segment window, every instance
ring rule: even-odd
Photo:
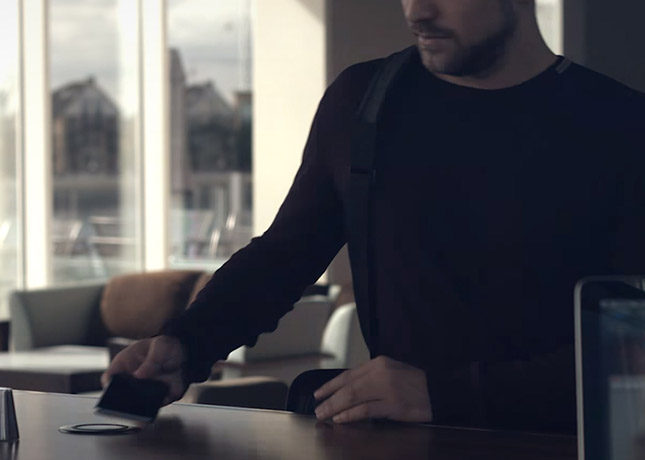
[[[170,215],[171,265],[175,267],[198,264],[216,265],[250,241],[252,233],[250,190],[251,184],[251,121],[252,109],[250,47],[250,0],[233,0],[225,2],[215,2],[208,0],[195,0],[188,2],[169,0],[167,5],[168,38],[170,57],[171,169],[171,210]]]
[[[106,278],[115,274],[141,269],[140,248],[136,238],[140,213],[137,197],[140,181],[137,177],[139,114],[139,99],[137,4],[131,0],[49,0],[49,56],[52,118],[51,125],[53,192],[53,218],[51,230],[51,243],[54,284]]]
[[[18,202],[19,197],[18,190],[19,147],[20,98],[19,81],[18,1],[8,1],[3,3],[2,15],[0,13],[0,42],[3,46],[0,50],[0,262],[0,319],[8,318],[7,293],[21,284],[20,253]]]

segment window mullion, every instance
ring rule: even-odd
[[[168,85],[169,77],[166,27],[165,0],[141,0],[144,13],[142,17],[142,78],[145,83],[142,87],[143,109],[143,143],[142,167],[143,179],[143,224],[144,270],[159,270],[167,267],[169,250],[168,211],[170,200],[170,167],[169,90]]]
[[[52,196],[50,127],[51,109],[50,99],[47,39],[47,0],[24,0],[22,4],[22,59],[23,120],[23,150],[24,158],[21,179],[23,183],[23,203],[29,203],[22,206],[22,227],[24,280],[27,288],[45,287],[49,282],[51,275],[50,226],[53,202]]]

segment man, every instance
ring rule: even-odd
[[[553,55],[539,33],[533,0],[401,0],[406,19],[417,40],[418,52],[389,91],[378,124],[375,180],[369,204],[372,311],[358,304],[362,324],[377,318],[374,340],[369,343],[374,359],[329,381],[314,394],[320,401],[316,417],[341,423],[369,418],[567,432],[575,431],[575,406],[572,295],[575,281],[589,275],[644,272],[645,196],[642,130],[645,123],[643,96],[607,78]],[[167,381],[172,389],[166,403],[181,397],[188,383],[207,378],[211,364],[242,344],[253,344],[258,334],[273,330],[307,286],[315,281],[347,239],[343,210],[346,205],[354,124],[353,117],[382,61],[373,61],[348,68],[328,90],[319,107],[296,180],[270,229],[232,257],[214,276],[185,315],[169,323],[161,336],[140,341],[118,355],[104,376],[104,383],[117,371]]]

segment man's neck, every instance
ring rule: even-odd
[[[557,57],[548,47],[542,38],[536,24],[529,29],[530,33],[516,37],[493,65],[484,71],[473,75],[457,76],[437,73],[433,74],[443,80],[457,85],[489,90],[500,89],[515,86],[531,79],[544,71],[556,62]]]

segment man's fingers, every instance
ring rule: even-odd
[[[163,352],[163,347],[159,347],[158,341],[153,341],[147,354],[144,359],[134,372],[133,375],[138,378],[152,378],[162,373],[164,360],[168,359]]]
[[[374,360],[369,361],[356,369],[349,370],[342,373],[333,379],[327,382],[314,392],[315,399],[320,400],[325,399],[342,387],[348,382],[352,380],[357,379],[366,374],[372,369]]]
[[[135,378],[146,379],[152,378],[160,373],[161,365],[153,357],[149,357],[139,366],[133,374]]]
[[[141,362],[145,359],[145,355],[148,349],[148,345],[145,340],[144,341],[138,342],[126,348],[117,354],[112,361],[109,367],[103,374],[101,377],[101,383],[103,387],[107,386],[113,375],[121,373],[133,373],[139,366]]]
[[[387,418],[390,412],[388,403],[381,401],[370,401],[365,403],[358,405],[337,414],[332,419],[334,423],[346,423],[375,418]]]
[[[316,417],[320,420],[331,418],[336,422],[342,423],[370,418],[386,418],[394,420],[413,422],[426,422],[432,419],[432,409],[429,398],[425,373],[421,370],[410,365],[384,357],[377,357],[356,371],[350,371],[321,388],[317,395],[328,393],[332,394],[315,409]]]
[[[324,420],[342,412],[352,407],[380,398],[374,386],[379,384],[369,375],[364,375],[355,379],[347,381],[342,387],[337,390],[326,400],[317,407],[315,411],[316,415],[319,420]]]
[[[141,363],[134,372],[134,376],[138,378],[153,378],[162,374],[169,373],[173,373],[180,369],[182,361],[181,346],[177,340],[166,337],[158,337],[151,340],[150,348]]]

